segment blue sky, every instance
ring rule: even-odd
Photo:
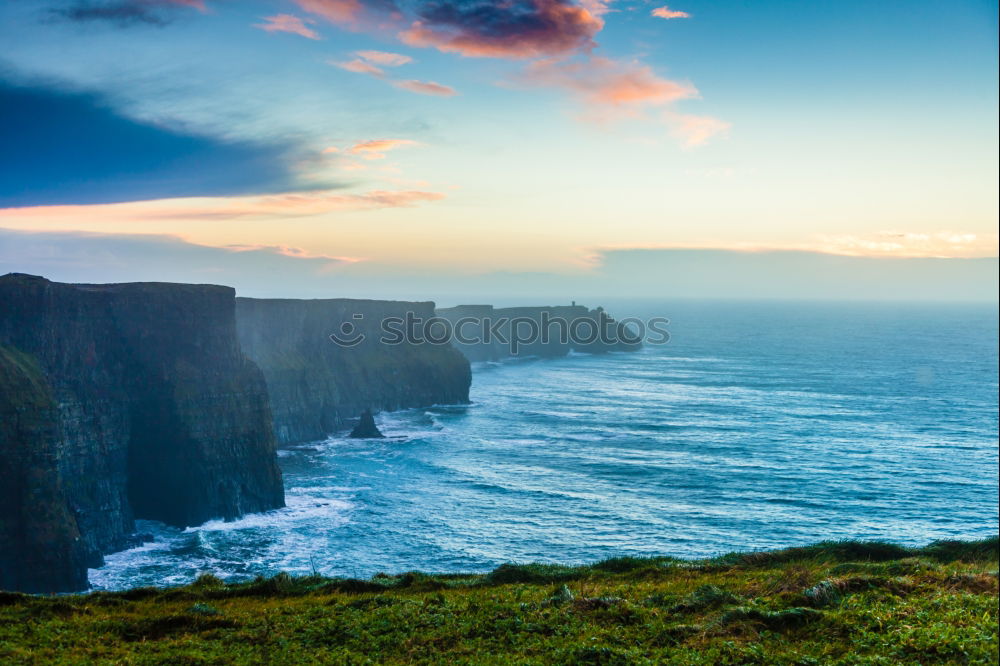
[[[451,0],[276,0],[265,2],[174,0],[64,0],[0,4],[0,87],[4,159],[0,167],[0,227],[38,234],[59,232],[176,238],[187,244],[233,252],[254,248],[292,258],[355,262],[404,272],[464,275],[501,271],[587,276],[610,252],[696,248],[735,251],[791,250],[873,257],[995,257],[997,253],[997,5],[993,2],[652,2],[524,0],[505,4]]]

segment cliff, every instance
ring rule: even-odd
[[[408,313],[426,320],[434,316],[434,303],[338,299],[305,300],[237,298],[236,307],[238,336],[245,353],[261,367],[268,386],[276,436],[280,443],[313,441],[345,428],[366,409],[385,410],[467,402],[471,377],[468,361],[451,346],[411,341],[393,345],[383,342],[382,322],[389,317],[405,318]],[[330,339],[331,334],[343,335],[344,324],[353,328],[351,335],[365,336],[356,346],[340,346]]]
[[[464,305],[436,310],[437,316],[447,319],[454,328],[454,346],[471,361],[496,361],[515,356],[561,357],[573,351],[588,353],[606,353],[612,351],[635,351],[641,348],[641,341],[637,341],[621,323],[617,322],[600,307],[593,310],[575,304],[567,306],[540,306],[496,308],[490,305]]]
[[[0,587],[40,591],[79,589],[85,585],[85,567],[99,565],[104,554],[130,545],[137,516],[186,527],[213,518],[230,519],[283,505],[283,490],[275,453],[266,388],[261,371],[241,353],[235,334],[235,292],[229,287],[151,283],[107,285],[75,285],[55,283],[33,276],[13,274],[0,278],[0,459],[5,480],[0,508]]]
[[[87,554],[57,470],[59,453],[58,410],[49,385],[33,357],[0,345],[0,475],[0,589],[15,589],[31,591],[82,589],[86,587]]]

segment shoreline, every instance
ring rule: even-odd
[[[975,557],[971,561],[989,561],[991,554],[995,561],[1000,560],[1000,535],[979,539],[933,540],[922,546],[908,546],[883,540],[826,540],[803,546],[791,546],[779,549],[739,550],[704,558],[691,558],[660,554],[640,556],[620,555],[583,564],[564,564],[545,561],[504,562],[490,571],[429,571],[408,570],[397,572],[379,572],[368,578],[348,576],[327,576],[318,572],[307,575],[295,575],[280,571],[271,576],[260,575],[223,581],[210,572],[204,572],[190,582],[158,586],[141,585],[116,589],[93,588],[85,591],[46,593],[27,593],[0,589],[0,594],[34,597],[83,597],[96,594],[125,594],[141,589],[168,591],[186,588],[196,584],[198,579],[207,576],[228,587],[235,588],[278,577],[293,579],[321,579],[339,584],[362,586],[373,579],[396,579],[411,574],[429,577],[468,579],[493,576],[497,571],[505,571],[513,568],[565,570],[585,570],[610,562],[624,561],[690,567],[725,565],[755,561],[806,558],[811,553],[841,559],[852,553],[860,553],[869,561],[923,557],[939,558],[953,550],[958,554],[974,553]],[[140,549],[142,545],[129,550]]]

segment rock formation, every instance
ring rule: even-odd
[[[361,415],[358,424],[352,430],[349,436],[352,438],[364,439],[383,438],[384,436],[379,430],[375,423],[373,413],[367,409]]]
[[[276,458],[265,383],[260,370],[241,353],[235,334],[235,292],[229,287],[151,283],[84,285],[54,283],[32,275],[10,274],[0,280],[0,588],[47,592],[80,589],[86,586],[86,567],[100,565],[103,554],[131,545],[136,516],[187,527],[212,518],[234,519],[244,514],[283,506],[283,490]]]
[[[396,344],[386,343],[383,325],[389,317],[404,320],[408,313],[425,321],[434,317],[434,303],[339,299],[300,300],[236,298],[238,336],[245,353],[261,367],[268,386],[276,436],[280,443],[315,441],[346,427],[366,409],[388,410],[468,402],[471,374],[468,361],[450,345],[404,340]],[[355,345],[336,344],[330,335],[359,340]]]

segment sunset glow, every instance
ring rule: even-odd
[[[930,2],[902,7],[841,2],[834,21],[824,10],[780,3],[652,6],[622,1],[521,0],[507,5],[453,2],[389,4],[354,0],[289,0],[275,4],[176,1],[153,3],[6,3],[2,10],[4,96],[15,96],[24,113],[52,119],[61,129],[24,133],[13,116],[4,129],[16,160],[0,198],[0,227],[22,231],[168,235],[211,247],[291,247],[304,256],[350,256],[382,266],[433,267],[435,271],[540,271],[573,274],[592,266],[589,257],[620,249],[796,250],[869,257],[996,257],[997,251],[995,5],[960,2],[943,14]]]

